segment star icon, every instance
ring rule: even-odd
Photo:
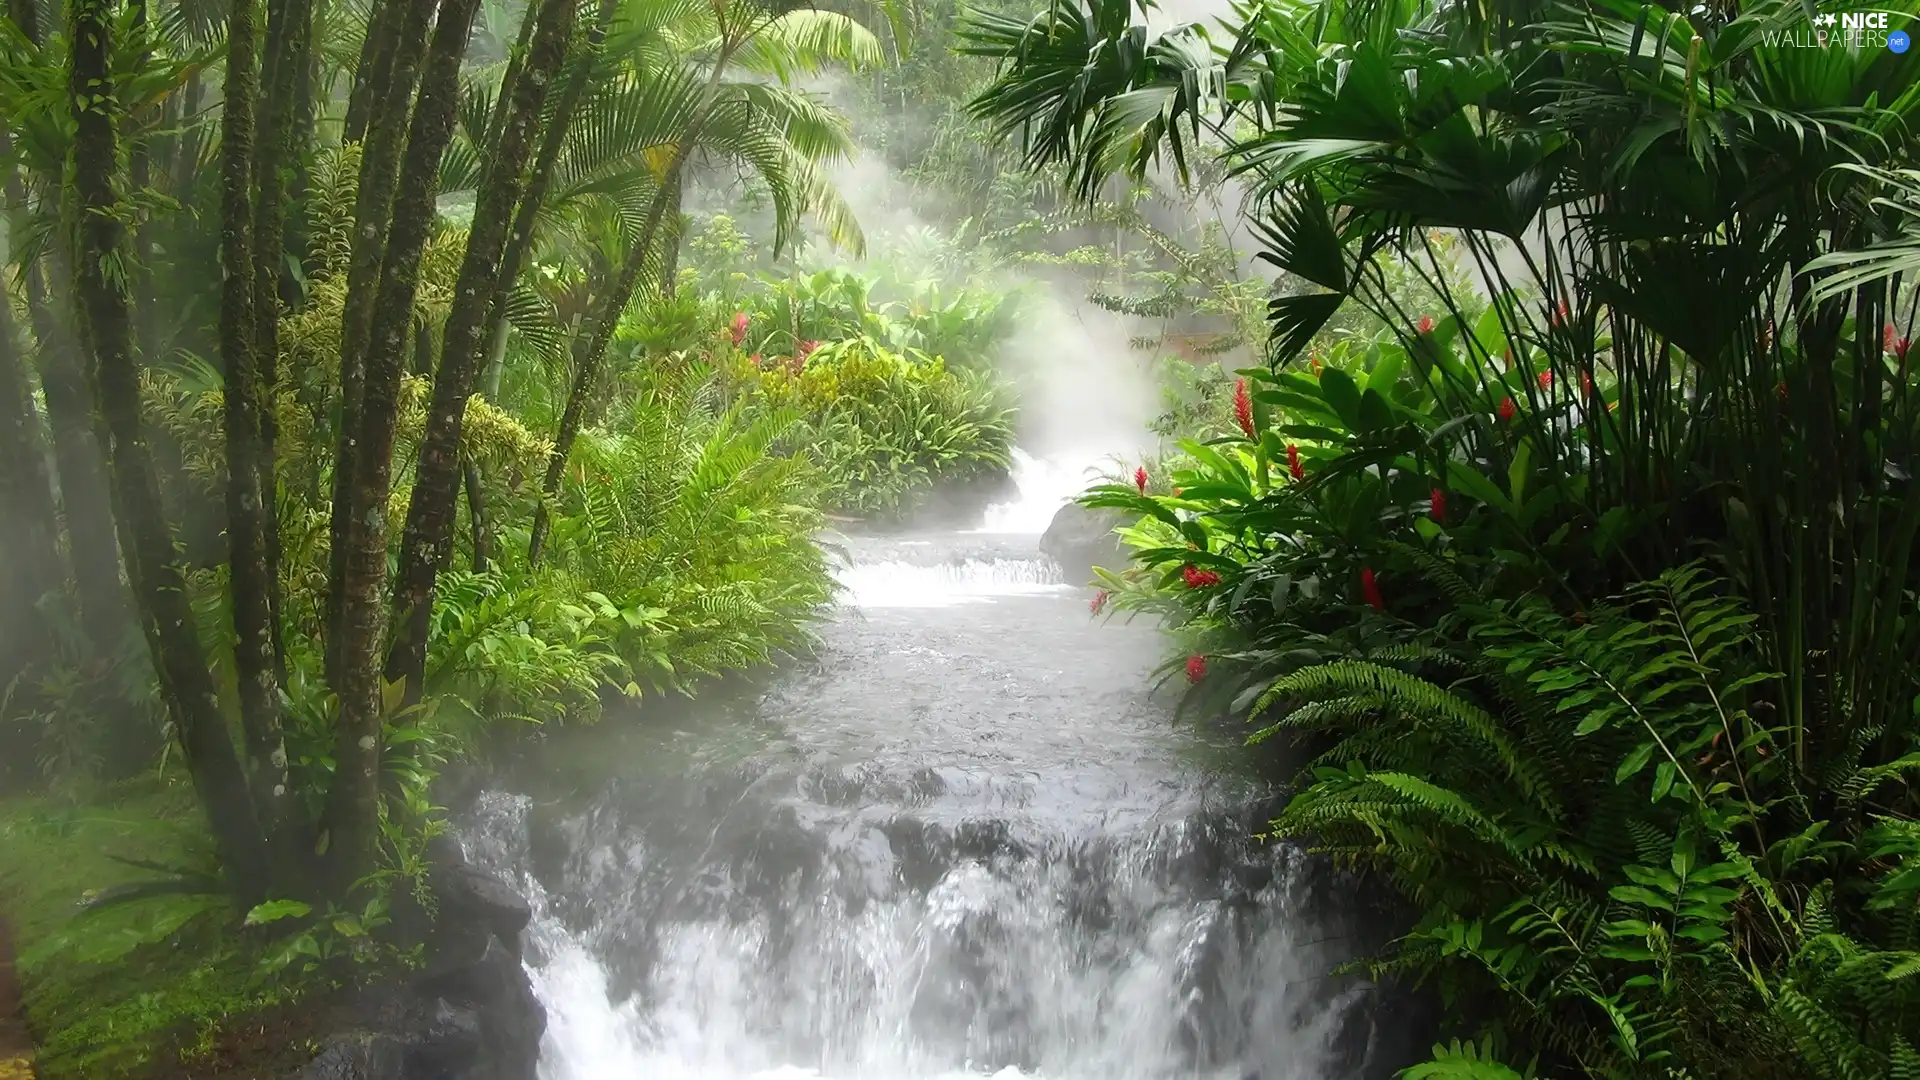
[[[1822,25],[1829,26],[1835,25],[1837,21],[1837,16],[1831,13],[1826,13],[1819,16],[1817,21]]]

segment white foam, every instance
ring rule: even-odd
[[[894,560],[845,568],[837,575],[845,590],[841,602],[860,608],[923,608],[987,602],[1003,597],[1052,595],[1071,591],[1071,587],[1060,581],[1058,570],[1047,560],[1006,558],[970,559],[926,565]]]
[[[1043,534],[1058,511],[1098,480],[1102,456],[1081,454],[1038,457],[1016,447],[1012,454],[1013,462],[1012,477],[1019,493],[1014,500],[989,506],[979,533],[1035,535]]]

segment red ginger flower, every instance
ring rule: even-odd
[[[1883,328],[1882,342],[1883,346],[1883,352],[1890,352],[1894,351],[1898,336],[1895,326],[1891,323],[1887,323]]]
[[[819,346],[820,342],[812,340],[802,340],[798,346],[798,359],[803,361],[809,357]]]
[[[1581,377],[1583,392],[1588,395],[1592,395],[1594,391],[1594,383],[1590,373],[1583,372]]]
[[[744,340],[749,326],[749,316],[744,312],[736,312],[730,323],[730,334],[732,343],[736,348],[740,346]]]
[[[1236,383],[1233,403],[1235,418],[1240,427],[1249,439],[1255,438],[1253,407],[1246,378],[1242,377]]]
[[[1542,390],[1550,389],[1553,381],[1553,372],[1550,370],[1543,370],[1538,374],[1536,379],[1537,383]]]
[[[1297,445],[1288,443],[1287,454],[1290,475],[1296,482],[1304,480],[1304,471]]]
[[[1149,480],[1147,471],[1143,466],[1136,469],[1134,476],[1134,482],[1137,489],[1141,495],[1145,494],[1147,489]]]
[[[1901,361],[1905,361],[1909,352],[1911,344],[1910,338],[1903,336],[1897,340],[1894,346],[1893,351],[1896,358]]]
[[[1187,659],[1185,667],[1186,675],[1190,683],[1197,683],[1203,679],[1207,672],[1207,664],[1204,656],[1196,654]]]
[[[1554,314],[1551,320],[1551,325],[1558,326],[1565,322],[1569,314],[1569,306],[1567,301],[1562,299],[1558,304]]]
[[[1498,416],[1503,421],[1511,421],[1517,413],[1517,407],[1512,396],[1507,396],[1501,401],[1498,407]]]
[[[1422,335],[1430,334],[1435,328],[1435,321],[1431,315],[1426,315],[1421,317],[1417,325],[1417,332]]]
[[[1433,487],[1430,496],[1430,517],[1436,522],[1445,523],[1447,502],[1445,493],[1440,487]]]
[[[1361,579],[1364,598],[1368,604],[1377,610],[1385,611],[1385,606],[1383,596],[1378,586],[1375,573],[1371,568],[1362,568]]]
[[[1091,600],[1089,606],[1090,612],[1094,615],[1100,614],[1109,600],[1108,590],[1100,589]]]
[[[1219,584],[1221,579],[1215,571],[1199,569],[1190,564],[1183,567],[1182,575],[1189,589],[1197,589],[1209,587]]]

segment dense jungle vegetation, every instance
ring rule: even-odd
[[[1290,736],[1315,755],[1274,826],[1388,880],[1415,913],[1407,932],[1369,967],[1419,978],[1448,1003],[1449,1040],[1406,1077],[1909,1077],[1920,1073],[1920,567],[1919,394],[1910,360],[1920,176],[1911,169],[1917,89],[1911,60],[1881,45],[1796,48],[1781,42],[1813,9],[1797,4],[1244,4],[1225,23],[1146,32],[1125,0],[1090,0],[1027,17],[975,16],[966,47],[1007,64],[975,106],[1087,194],[1118,170],[1222,168],[1245,184],[1265,259],[1288,275],[1268,308],[1270,350],[1235,388],[1235,429],[1093,492],[1087,502],[1123,513],[1135,566],[1109,575],[1095,606],[1166,612],[1190,643],[1171,664],[1200,703],[1249,714],[1258,739]],[[1377,318],[1381,333],[1328,334],[1329,322],[1357,309]]]
[[[966,102],[993,64],[951,51],[955,8],[655,0],[14,1],[0,15],[0,172],[6,206],[0,316],[0,922],[11,922],[43,1077],[218,1072],[253,1016],[420,961],[403,912],[430,908],[425,850],[443,826],[435,779],[544,725],[591,721],[616,701],[629,710],[804,650],[834,586],[819,529],[831,521],[903,522],[959,490],[984,499],[1005,486],[1018,414],[1004,354],[1044,275],[1063,268],[1090,281],[1152,281],[1162,330],[1187,297],[1258,315],[1215,229],[1169,233],[1144,218],[1144,188],[1082,206],[1005,164]],[[942,205],[941,218],[874,231],[836,185],[856,159],[876,163],[903,202]],[[1168,418],[1223,406],[1223,378],[1170,381]]]
[[[773,0],[9,0],[0,21],[0,167],[6,210],[0,322],[0,909],[14,923],[42,1076],[174,1075],[210,1067],[248,1016],[418,960],[395,911],[422,902],[437,776],[543,725],[592,721],[613,701],[651,703],[803,650],[833,588],[823,525],[911,520],[948,494],[1003,485],[1020,425],[1017,344],[1060,283],[1121,320],[1161,388],[1165,452],[1127,463],[1085,500],[1120,521],[1134,565],[1107,569],[1092,607],[1169,618],[1191,708],[1234,715],[1313,758],[1274,826],[1388,881],[1412,914],[1406,934],[1365,967],[1442,996],[1448,1040],[1407,1077],[1920,1077],[1920,506],[1920,395],[1909,363],[1920,233],[1913,61],[1883,48],[1794,48],[1804,5],[1244,0],[1201,25],[1123,0],[799,6]],[[866,162],[938,218],[888,223]]]

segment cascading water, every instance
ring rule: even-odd
[[[848,590],[818,657],[750,700],[704,701],[683,715],[567,732],[540,751],[518,792],[483,795],[463,829],[472,857],[523,880],[535,905],[527,962],[551,1017],[540,1070],[544,1080],[659,1078],[890,1080],[990,1076],[1084,1080],[1299,1080],[1360,1074],[1366,1054],[1360,993],[1326,977],[1344,951],[1294,852],[1253,840],[1270,794],[1238,770],[1230,742],[1176,726],[1148,686],[1164,643],[1151,628],[1090,621],[1083,591],[1065,587],[1027,538],[973,534],[849,541]],[[995,525],[1027,524],[1038,508],[1008,507]]]
[[[1012,478],[1017,494],[1015,499],[988,507],[979,532],[993,534],[1039,534],[1045,531],[1057,511],[1096,481],[1099,467],[1106,459],[1089,454],[1038,456],[1016,447],[1012,452]]]

